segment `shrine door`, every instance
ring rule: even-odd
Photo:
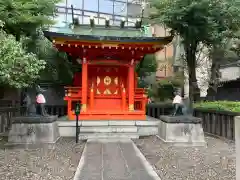
[[[101,67],[94,67],[90,68],[89,77],[90,82],[89,87],[93,87],[94,91],[94,106],[93,110],[100,111],[98,110],[105,111],[117,111],[121,110],[121,101],[120,76],[121,72],[119,67],[118,67],[99,66]]]

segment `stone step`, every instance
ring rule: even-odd
[[[139,137],[140,136],[136,133],[80,133],[79,136],[79,140],[94,139],[127,139],[125,138],[132,139],[138,139]]]
[[[80,127],[80,133],[137,133],[138,129],[136,126],[91,126],[93,127],[87,126],[89,127],[85,126],[81,126],[83,127]]]
[[[137,121],[123,121],[125,120],[121,121],[122,120],[116,121],[96,121],[90,120],[92,121],[88,120],[90,121],[83,121],[79,122],[82,123],[79,125],[84,126],[135,126],[136,122]]]

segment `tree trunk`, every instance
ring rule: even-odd
[[[187,63],[189,79],[189,98],[190,102],[194,102],[198,100],[199,100],[200,96],[200,89],[198,87],[196,75],[196,59],[197,43],[195,42],[196,43],[186,44],[185,45],[186,59]]]
[[[207,92],[207,94],[208,100],[209,100],[213,101],[217,99],[216,98],[217,90],[219,81],[220,59],[224,55],[222,50],[218,50],[218,48],[217,47],[213,47],[213,49],[210,58],[211,56],[212,61],[211,70],[211,75],[209,85]]]
[[[18,33],[17,32],[15,36],[16,40],[16,41],[20,41],[20,34]]]
[[[217,86],[217,71],[219,71],[218,64],[215,59],[212,59],[211,74],[209,85],[207,92],[208,101],[209,100],[213,101],[216,100]]]

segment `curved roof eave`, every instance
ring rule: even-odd
[[[159,41],[159,44],[167,44],[171,42],[173,38],[172,36],[160,37],[127,37],[109,36],[105,36],[87,35],[82,35],[63,33],[47,31],[44,31],[44,35],[50,40],[52,41],[55,38],[65,38],[69,40],[74,40],[79,41],[77,40],[92,41],[116,41],[124,43],[129,43],[133,42],[138,43],[158,43]]]

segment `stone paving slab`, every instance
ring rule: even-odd
[[[86,145],[79,164],[78,169],[75,175],[74,180],[161,180],[157,177],[149,173],[151,170],[151,166],[146,169],[146,165],[143,158],[140,157],[139,153],[136,149],[136,147],[131,140],[121,141],[110,141],[106,140],[101,142],[97,141],[88,141]]]

